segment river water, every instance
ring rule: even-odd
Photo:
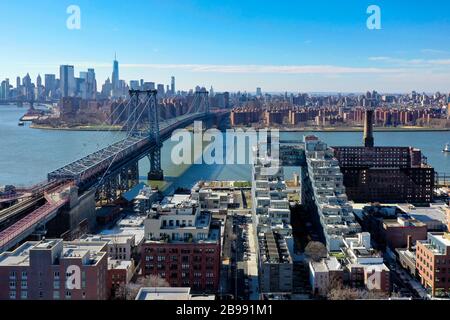
[[[125,134],[121,132],[97,132],[30,129],[28,123],[24,126],[18,126],[19,119],[26,112],[26,108],[19,108],[12,105],[6,106],[0,105],[0,185],[9,184],[20,186],[30,185],[45,180],[47,173],[123,138]],[[178,187],[189,187],[198,180],[251,180],[251,169],[249,165],[174,165],[171,160],[171,152],[177,142],[165,141],[162,151],[162,166],[171,191]],[[444,173],[450,173],[450,153],[444,154],[442,150],[445,144],[450,141],[450,132],[375,132],[375,144],[389,146],[413,146],[421,149],[424,154],[428,159],[428,163],[435,167],[436,171]],[[356,132],[318,132],[314,134],[320,137],[330,145],[360,145],[362,141],[362,133]],[[303,136],[311,133],[303,132],[282,132],[281,139],[287,140],[301,140]],[[149,168],[149,161],[145,159],[140,162],[140,172],[144,181]],[[299,169],[288,168],[286,172],[290,175]]]

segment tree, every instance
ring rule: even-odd
[[[324,244],[320,242],[314,241],[310,241],[307,245],[305,249],[305,254],[307,258],[315,262],[318,262],[325,258],[327,258],[328,254],[327,250]]]
[[[343,286],[342,283],[335,283],[330,289],[327,296],[328,300],[383,300],[388,298],[389,296],[386,292],[379,291],[374,290],[372,291],[365,289],[360,289]]]
[[[140,289],[146,287],[170,287],[169,283],[164,279],[157,275],[151,275],[147,277],[139,277],[135,283],[121,284],[115,289],[114,294],[114,298],[118,300],[134,300],[136,297]]]

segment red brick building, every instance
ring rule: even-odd
[[[165,199],[155,212],[151,213],[145,222],[145,242],[142,246],[141,264],[143,275],[157,275],[164,279],[173,287],[191,287],[194,292],[217,292],[219,288],[221,254],[220,225],[216,225],[210,212],[201,212],[197,203],[190,196],[176,195]]]
[[[431,295],[436,296],[443,296],[450,297],[450,233],[428,233],[428,240],[418,241],[416,247],[416,268],[421,280],[421,284],[428,290]]]
[[[375,147],[373,135],[373,111],[367,109],[365,118],[364,139],[364,146],[360,147],[350,146],[333,147],[334,155],[337,159],[344,177],[344,183],[348,198],[356,202],[405,203],[430,203],[433,199],[433,194],[435,174],[433,168],[427,164],[420,150],[410,147]]]
[[[106,248],[107,242],[64,242],[60,239],[54,240],[45,240],[38,242],[27,242],[11,252],[5,252],[0,255],[0,300],[104,300],[108,298],[110,290],[107,285],[108,256]]]

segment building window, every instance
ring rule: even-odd
[[[22,278],[23,280],[27,280],[27,273],[28,272],[24,271],[22,273]]]
[[[9,296],[10,299],[16,299],[16,291],[10,291]]]
[[[17,272],[13,271],[11,272],[10,273],[10,280],[15,280],[16,278],[16,273]]]
[[[27,299],[28,297],[27,291],[22,291],[21,294],[21,299]]]
[[[58,291],[54,291],[53,294],[53,299],[60,299],[60,292]]]
[[[27,289],[27,281],[26,280],[22,280],[21,283],[21,289]]]
[[[60,276],[60,272],[59,271],[55,271],[54,274],[55,281],[57,278],[59,281]]]
[[[66,299],[71,299],[71,295],[72,296],[70,291],[66,291],[65,296]]]

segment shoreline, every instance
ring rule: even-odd
[[[330,127],[332,128],[280,128],[279,130],[282,132],[363,132],[364,128],[336,128]],[[450,131],[450,128],[435,128],[423,127],[425,128],[417,127],[412,127],[390,128],[376,128],[374,127],[373,131],[376,132],[446,132]]]
[[[273,129],[277,129],[281,132],[362,132],[364,127],[334,127],[316,128],[312,127],[292,128],[283,127],[281,128],[271,128]],[[42,125],[31,124],[30,128],[34,129],[49,130],[78,131],[122,131],[122,128],[117,126],[114,127],[110,126],[98,126],[100,127],[92,126],[66,127],[53,127]],[[449,132],[450,128],[415,127],[374,127],[373,131],[376,132]],[[265,128],[256,128],[249,126],[237,126],[234,128],[243,129],[248,129],[252,128],[256,130],[261,129],[267,129]],[[186,127],[189,131],[193,131],[192,127]]]
[[[280,127],[275,127],[271,129],[277,129],[281,132],[363,132],[364,128],[362,127],[327,127],[323,128],[309,127],[296,128]],[[375,132],[446,132],[450,131],[450,128],[444,128],[422,127],[374,127],[373,130]],[[242,126],[238,126],[235,128],[244,129],[249,129],[254,127]],[[269,129],[267,128],[253,128],[256,130],[261,129]]]
[[[66,131],[97,131],[101,132],[112,131],[122,131],[122,127],[99,127],[91,126],[69,127],[52,127],[48,126],[31,124],[29,128],[33,129],[46,130],[59,131],[57,130]]]

